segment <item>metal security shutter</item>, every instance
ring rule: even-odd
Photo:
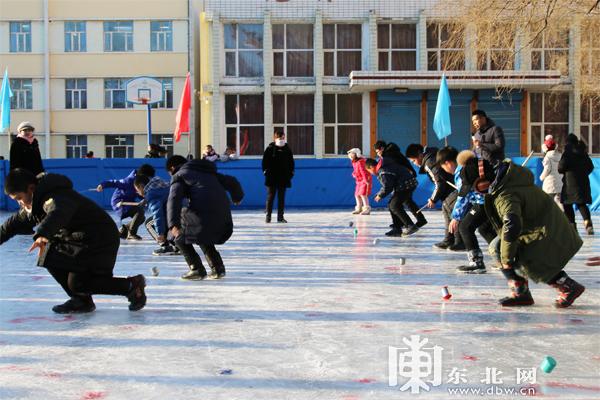
[[[377,116],[377,139],[396,143],[404,153],[407,146],[412,143],[420,143],[421,96],[421,92],[411,92],[404,94],[397,94],[392,91],[378,91]]]
[[[451,103],[450,114],[452,129],[452,133],[448,138],[448,144],[460,150],[470,148],[471,142],[470,103],[473,97],[473,90],[450,90]],[[429,90],[427,97],[427,134],[428,146],[437,147],[442,148],[445,144],[444,140],[439,141],[433,129],[433,123],[437,101],[438,94],[438,90]]]
[[[520,110],[522,98],[522,92],[515,92],[503,95],[501,99],[496,98],[496,94],[494,90],[480,90],[478,98],[478,108],[484,110],[488,116],[499,126],[503,129],[506,143],[505,152],[507,157],[516,157],[520,156],[521,118]]]

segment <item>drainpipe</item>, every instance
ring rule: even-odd
[[[50,141],[50,87],[49,89],[50,82],[49,59],[49,9],[48,0],[44,0],[43,7],[44,5],[44,118],[45,140],[45,154],[46,158],[50,158],[51,154],[50,152],[51,148]]]

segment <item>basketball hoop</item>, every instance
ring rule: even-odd
[[[136,98],[136,99],[138,103],[143,105],[147,105],[150,99],[148,98],[142,97],[140,98]]]

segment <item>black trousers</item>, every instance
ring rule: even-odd
[[[285,198],[286,186],[268,186],[267,191],[266,212],[267,216],[271,216],[273,207],[274,197],[277,192],[278,216],[278,220],[283,219],[284,215],[285,202]]]
[[[201,258],[194,248],[192,244],[185,243],[182,234],[174,240],[177,247],[183,255],[186,262],[191,270],[204,269]],[[224,264],[219,252],[214,245],[198,244],[201,250],[205,256],[210,268],[219,271],[224,271]]]
[[[73,272],[57,268],[47,268],[49,272],[53,277],[61,286],[66,293],[71,297],[86,297],[94,294],[117,295],[127,296],[130,290],[130,281],[126,278],[119,278],[113,277],[111,273],[101,274],[97,274],[81,272]]]
[[[570,223],[574,224],[575,222],[575,213],[573,208],[574,204],[563,204],[564,208],[564,212],[568,219]],[[577,204],[577,206],[580,212],[583,219],[586,220],[591,220],[591,215],[588,206],[585,204]]]
[[[144,207],[140,206],[131,206],[126,213],[122,216],[121,220],[122,220],[131,216],[132,220],[126,226],[128,230],[131,234],[137,234],[139,226],[144,222],[145,216],[144,211]]]
[[[409,199],[412,200],[412,191],[397,191],[395,190],[388,204],[389,211],[392,217],[393,223],[395,229],[400,230],[404,227],[415,225],[404,209],[404,205]]]
[[[449,232],[448,228],[449,224],[452,219],[452,212],[458,196],[458,192],[453,190],[446,198],[442,203],[442,213],[444,218],[445,228],[445,236],[444,240],[449,243],[461,243],[460,235],[457,231],[455,234]]]
[[[496,233],[489,221],[483,206],[484,205],[474,204],[471,209],[459,224],[459,231],[466,248],[469,251],[480,249],[478,241],[475,233],[476,229],[484,238],[488,244],[496,237]]]

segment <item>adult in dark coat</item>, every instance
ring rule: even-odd
[[[592,201],[589,174],[593,173],[594,168],[593,164],[587,153],[585,144],[579,140],[577,136],[573,134],[569,134],[567,138],[565,149],[558,166],[558,172],[563,174],[563,186],[561,196],[561,200],[564,206],[564,212],[571,223],[575,225],[575,214],[572,206],[576,204],[584,220],[584,225],[588,234],[593,235],[594,233],[590,212],[588,206]]]
[[[111,217],[91,200],[73,190],[72,182],[65,176],[56,174],[40,174],[37,178],[29,171],[22,169],[15,169],[6,177],[5,192],[20,205],[21,209],[3,223],[0,229],[0,245],[18,234],[31,234],[33,228],[37,226],[30,251],[39,247],[38,266],[45,267],[71,298],[66,303],[52,307],[55,313],[73,313],[90,312],[96,309],[91,295],[99,294],[122,295],[128,297],[130,304],[129,309],[135,311],[144,307],[146,300],[144,290],[145,280],[142,275],[126,278],[113,278],[113,270],[119,246],[119,237],[117,228]]]
[[[399,147],[394,143],[386,143],[385,141],[379,140],[374,144],[374,148],[378,157],[381,159],[392,159],[394,162],[407,168],[415,178],[417,175],[410,161],[402,153]],[[417,227],[421,227],[428,223],[422,212],[419,211],[420,207],[415,203],[411,195],[406,201],[405,203],[416,219],[416,223]]]
[[[278,213],[277,222],[282,223],[288,222],[284,218],[285,196],[286,189],[291,187],[291,181],[294,175],[295,165],[292,151],[285,141],[285,136],[283,132],[276,132],[274,135],[274,142],[271,142],[265,150],[262,162],[262,169],[265,176],[265,185],[267,189],[266,214],[266,222],[270,223],[275,194],[277,193],[278,203]]]
[[[476,131],[473,136],[473,143],[475,151],[479,158],[486,160],[495,166],[504,160],[505,156],[505,140],[502,128],[496,125],[493,120],[489,118],[483,110],[474,110],[472,113],[472,123]]]
[[[34,136],[35,129],[30,122],[25,121],[19,124],[17,137],[14,139],[10,148],[10,170],[18,168],[27,169],[35,175],[37,175],[45,170],[44,169],[37,139]]]
[[[167,216],[168,226],[175,238],[175,243],[183,255],[190,269],[182,278],[188,280],[203,280],[207,275],[206,271],[198,254],[193,248],[193,244],[198,244],[204,254],[211,269],[211,277],[217,279],[224,277],[226,271],[221,257],[214,245],[223,244],[231,237],[233,230],[233,224],[230,206],[229,192],[235,205],[243,199],[244,193],[237,179],[231,176],[218,174],[215,163],[206,160],[198,159],[187,162],[182,156],[173,156],[167,162],[167,169],[172,175],[169,197],[167,203]],[[187,207],[183,207],[184,198],[188,203]]]

